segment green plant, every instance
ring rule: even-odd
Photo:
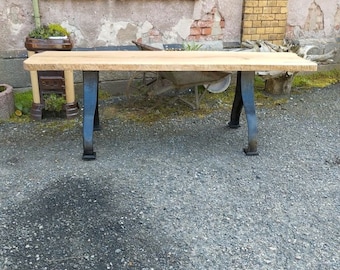
[[[296,87],[301,88],[322,87],[326,87],[326,86],[340,82],[340,70],[336,69],[332,70],[324,71],[320,71],[315,73],[302,74],[298,74],[294,77],[293,86]]]
[[[59,24],[50,24],[48,25],[44,25],[36,28],[31,31],[28,36],[32,38],[43,39],[48,39],[49,37],[64,36],[69,36],[69,32],[63,27]]]
[[[15,106],[16,110],[18,110],[23,114],[29,114],[30,110],[32,106],[33,98],[32,91],[27,91],[23,92],[15,92],[14,94]],[[19,114],[18,112],[17,114]]]
[[[44,100],[45,110],[50,111],[61,112],[59,111],[63,110],[64,106],[66,103],[66,101],[64,97],[59,95],[54,94],[50,94],[48,95],[44,95]]]
[[[202,45],[203,44],[191,43],[192,44],[187,43],[185,44],[184,45],[184,50],[189,51],[196,51],[201,49]]]

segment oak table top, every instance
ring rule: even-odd
[[[302,58],[294,53],[282,52],[255,52],[205,51],[46,51],[33,55],[24,61],[24,68],[31,71],[42,70],[82,70],[86,71],[91,70],[102,71],[107,70],[128,71],[230,71],[297,71],[317,71],[317,64],[308,60]]]

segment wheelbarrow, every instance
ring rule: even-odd
[[[148,95],[155,95],[164,93],[173,90],[179,91],[177,90],[189,89],[193,88],[195,93],[195,104],[180,96],[176,97],[190,106],[194,109],[199,109],[201,100],[206,92],[207,91],[214,93],[220,93],[224,91],[229,87],[231,80],[231,73],[218,71],[159,71],[148,83],[145,77],[145,72],[143,78],[143,84],[149,88]],[[134,41],[131,41],[141,50],[147,51],[154,50],[162,50],[157,48]],[[203,86],[204,90],[200,93],[198,86]]]

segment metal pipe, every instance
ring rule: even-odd
[[[40,16],[39,5],[39,0],[32,0],[34,14],[35,26],[37,28],[41,26]]]

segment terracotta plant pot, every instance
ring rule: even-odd
[[[1,89],[0,90],[0,119],[9,119],[10,117],[14,112],[14,100],[13,87],[9,85],[5,84],[0,84]],[[5,90],[1,91],[3,87],[4,89]]]

